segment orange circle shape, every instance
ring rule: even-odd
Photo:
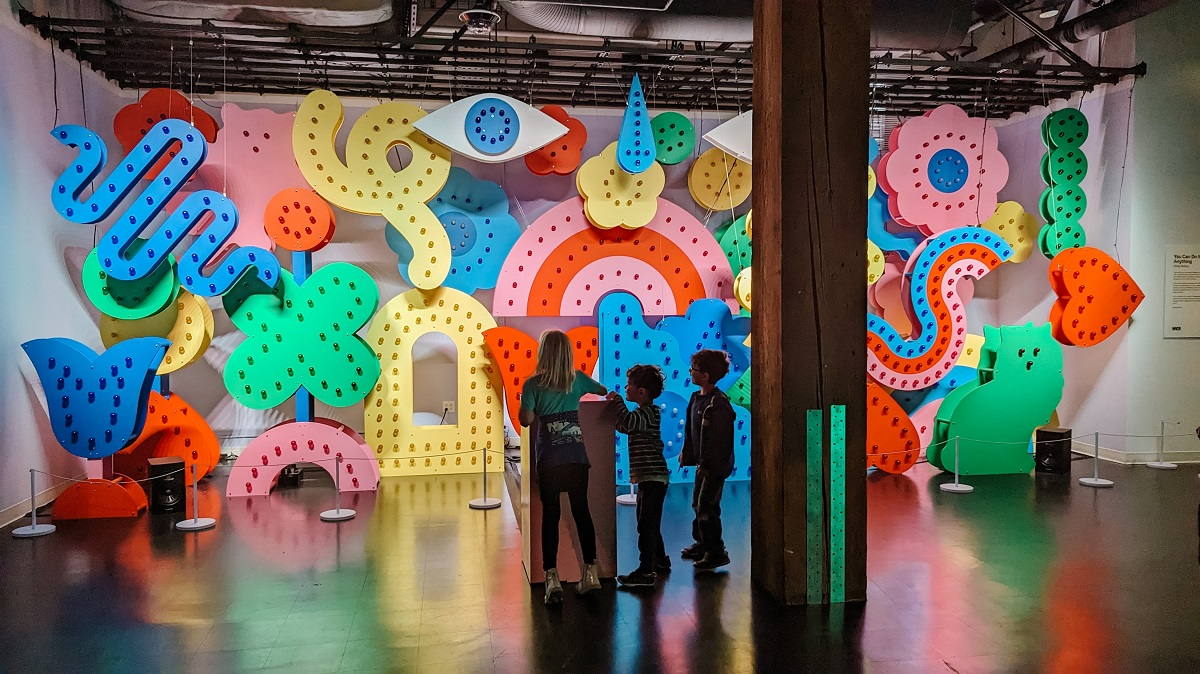
[[[276,193],[268,203],[264,215],[264,226],[269,236],[277,246],[296,252],[320,250],[332,240],[335,229],[335,216],[329,204],[313,191],[305,189],[287,189]]]

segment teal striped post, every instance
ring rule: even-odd
[[[807,410],[806,492],[807,528],[806,601],[810,604],[821,604],[823,595],[824,573],[823,535],[824,527],[823,509],[824,505],[823,472],[823,410]]]
[[[831,444],[830,467],[830,602],[836,604],[845,602],[845,577],[846,571],[845,556],[846,500],[846,409],[844,405],[835,405],[831,407],[830,422],[830,440]]]

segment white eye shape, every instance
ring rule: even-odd
[[[480,162],[500,163],[519,158],[543,147],[566,134],[568,128],[544,113],[522,102],[500,94],[478,94],[455,102],[433,112],[414,123],[416,128],[431,138],[457,153]]]
[[[706,133],[702,138],[714,146],[741,161],[752,164],[752,110],[748,110],[733,119],[729,120]]]

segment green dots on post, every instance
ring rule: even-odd
[[[694,126],[685,116],[677,112],[665,112],[654,117],[651,123],[656,149],[656,160],[663,165],[673,165],[678,164],[691,156],[696,144],[696,135]]]

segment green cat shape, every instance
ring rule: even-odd
[[[1029,452],[1029,443],[1035,429],[1046,424],[1061,400],[1064,383],[1062,348],[1053,337],[1049,323],[1037,327],[1030,323],[1023,326],[984,327],[985,342],[981,350],[977,379],[954,390],[943,400],[936,417],[933,444],[927,451],[929,463],[944,471],[953,471],[955,467],[955,438],[958,438],[959,472],[964,475],[984,475],[1026,473],[1034,467],[1033,457]]]

